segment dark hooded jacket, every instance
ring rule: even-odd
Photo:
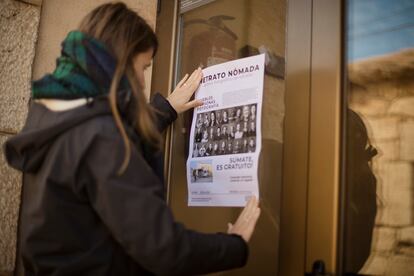
[[[31,104],[27,121],[22,132],[7,141],[4,148],[7,160],[11,166],[23,172],[22,204],[20,209],[18,243],[18,258],[22,261],[25,275],[184,275],[201,274],[244,266],[247,258],[247,245],[239,236],[223,234],[204,234],[189,230],[175,220],[165,201],[160,155],[143,144],[136,132],[128,130],[133,144],[131,158],[125,173],[116,175],[124,157],[124,144],[114,122],[106,96],[101,96],[85,105],[65,111],[55,112],[36,102]],[[159,130],[166,128],[177,116],[174,110],[162,96],[156,95],[151,104],[161,112],[158,116]]]

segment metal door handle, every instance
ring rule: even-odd
[[[327,276],[332,275],[331,273],[327,273],[325,268],[325,264],[324,261],[320,260],[316,260],[313,264],[312,268],[312,272],[310,273],[305,273],[305,276]]]

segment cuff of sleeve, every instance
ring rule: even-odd
[[[230,236],[237,238],[240,242],[239,243],[242,248],[242,251],[245,253],[241,256],[240,265],[240,266],[244,266],[247,262],[249,255],[249,248],[247,242],[240,236],[236,234],[231,234]]]
[[[176,111],[172,106],[169,101],[160,94],[158,93],[157,92],[154,96],[152,101],[154,106],[160,111],[166,113],[167,117],[172,121],[176,120],[178,115]]]

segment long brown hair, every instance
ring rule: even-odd
[[[121,116],[117,106],[117,95],[119,84],[123,76],[127,77],[135,103],[136,111],[134,115],[134,126],[144,141],[159,149],[161,142],[161,136],[154,123],[154,115],[155,111],[148,105],[140,84],[137,78],[133,63],[133,59],[137,54],[145,52],[152,49],[155,56],[158,46],[158,42],[155,33],[143,18],[130,9],[122,2],[104,4],[96,8],[87,15],[82,21],[79,27],[79,30],[103,42],[112,53],[117,60],[117,64],[110,88],[109,93],[109,100],[112,113],[125,145],[125,158],[118,172],[120,175],[124,172],[129,163],[131,152],[131,144],[126,131],[122,122]]]

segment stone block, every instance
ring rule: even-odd
[[[404,98],[399,98],[393,101],[388,111],[389,114],[404,116],[409,116],[414,117],[414,97],[402,97]]]
[[[388,261],[388,255],[385,255],[378,253],[371,252],[371,254],[364,265],[361,269],[359,273],[363,274],[364,275],[384,275]]]
[[[1,39],[0,48],[0,102],[3,106],[0,110],[0,129],[10,132],[16,132],[20,130],[24,124],[25,119],[27,112],[27,105],[30,95],[30,85],[32,73],[32,65],[35,53],[35,46],[40,13],[40,7],[11,0],[2,0],[0,4],[0,35]]]
[[[407,204],[401,203],[403,204],[395,203],[385,202],[383,207],[378,212],[376,222],[377,224],[389,226],[395,226],[397,227],[410,225],[413,221],[412,212],[409,208],[413,208]],[[401,199],[405,200],[409,197]],[[403,193],[400,194],[403,195]]]
[[[371,247],[373,251],[378,252],[383,254],[386,253],[391,253],[395,247],[397,242],[397,230],[394,228],[389,227],[385,227],[379,226],[381,227],[375,227],[373,233],[373,240],[372,245]]]
[[[408,245],[402,244],[397,248],[396,252],[401,255],[404,255],[408,257],[414,258],[414,245]]]
[[[377,192],[381,203],[381,205],[378,211],[377,223],[388,226],[405,226],[413,224],[414,216],[414,204],[413,200],[414,196],[413,169],[412,165],[407,162],[385,162],[377,169],[375,173],[379,183],[378,187],[380,187]]]
[[[1,223],[0,232],[0,269],[6,271],[12,271],[14,268],[15,253],[16,245],[16,238],[18,214],[20,203],[21,179],[21,174],[17,171],[9,167],[5,161],[4,155],[2,149],[4,143],[9,136],[0,136],[0,176],[0,219]]]
[[[378,152],[377,156],[374,157],[374,162],[394,161],[398,160],[400,154],[399,149],[400,151],[398,140],[390,140],[388,141],[382,141],[376,142],[374,146],[377,150]]]
[[[398,240],[400,243],[411,244],[414,246],[414,226],[410,226],[408,227],[404,227],[399,230],[398,236]]]
[[[396,117],[384,117],[380,118],[365,116],[363,119],[368,132],[368,134],[372,142],[375,142],[399,138],[399,131],[398,127],[399,123],[399,119]]]
[[[350,104],[350,108],[355,111],[363,115],[364,116],[379,116],[384,115],[386,114],[389,107],[390,102],[386,100],[378,98],[364,98],[366,99],[356,102],[351,102]]]
[[[413,220],[412,215],[412,211],[410,211],[406,204],[390,204],[389,202],[385,202],[383,208],[379,209],[377,214],[376,223],[377,224],[389,226],[403,226],[410,225]],[[402,199],[405,200],[406,198]]]
[[[386,269],[382,275],[397,276],[410,276],[414,275],[414,257],[410,256],[402,255],[394,255],[388,260],[388,264],[386,268]]]
[[[379,176],[383,179],[384,186],[391,188],[387,192],[393,193],[397,190],[405,192],[410,192],[414,188],[413,177],[413,165],[409,162],[397,161],[399,162],[384,162],[382,167],[379,171],[381,175]]]
[[[409,121],[402,122],[400,125],[400,130],[401,134],[400,141],[400,152],[401,160],[405,160],[409,161],[414,162],[414,120],[407,120]],[[414,104],[412,108],[414,111]]]

